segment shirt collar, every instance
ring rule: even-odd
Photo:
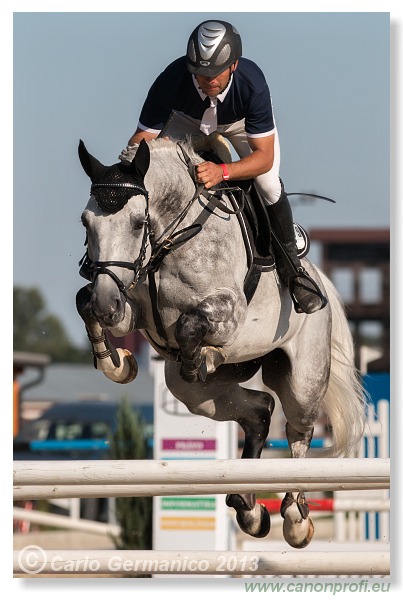
[[[222,102],[223,102],[232,84],[233,78],[233,73],[232,73],[228,84],[226,88],[220,94],[215,97],[216,98]],[[203,101],[208,97],[200,88],[195,75],[193,74],[192,76],[193,82],[200,96]]]

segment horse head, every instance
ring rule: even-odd
[[[86,229],[88,246],[87,261],[92,281],[91,309],[98,321],[105,327],[114,327],[124,319],[128,289],[134,285],[140,276],[145,258],[150,227],[148,205],[148,193],[145,187],[144,180],[150,161],[150,153],[147,143],[142,141],[132,162],[128,165],[121,163],[105,166],[90,154],[81,140],[78,151],[81,164],[85,172],[91,180],[91,196],[81,218],[82,222]]]

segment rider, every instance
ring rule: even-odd
[[[270,92],[262,72],[254,62],[242,57],[241,39],[237,29],[226,21],[204,21],[195,28],[188,41],[187,54],[171,63],[157,78],[150,89],[142,109],[136,131],[128,143],[129,147],[139,143],[144,138],[147,142],[168,131],[171,137],[183,137],[187,134],[203,132],[207,135],[216,131],[229,140],[240,158],[237,162],[221,165],[206,161],[197,166],[198,181],[208,189],[225,180],[244,180],[253,178],[265,202],[272,228],[286,250],[286,255],[275,248],[275,258],[280,277],[289,288],[298,312],[312,313],[324,307],[327,301],[316,284],[302,267],[297,252],[291,208],[282,183],[279,177],[280,151],[278,134],[273,114]]]

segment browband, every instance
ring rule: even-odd
[[[91,185],[91,192],[93,189],[104,188],[124,188],[135,189],[139,191],[144,195],[148,195],[148,194],[144,187],[141,186],[136,184],[128,183],[96,183]]]

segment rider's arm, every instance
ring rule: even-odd
[[[268,136],[255,138],[249,137],[247,139],[252,152],[250,155],[246,156],[239,160],[226,165],[231,179],[250,179],[267,172],[271,170],[274,160],[274,147],[275,133]]]
[[[274,139],[275,133],[264,137],[248,137],[248,142],[252,150],[251,154],[237,161],[226,164],[230,180],[235,180],[252,179],[264,173],[268,172],[272,168],[274,159]],[[197,166],[197,173],[199,181],[205,184],[207,189],[216,185],[223,180],[223,173],[220,166],[210,162],[205,162]]]
[[[158,134],[159,133],[154,133],[137,128],[137,129],[133,135],[129,140],[128,142],[128,146],[132,146],[140,143],[143,138],[146,141],[150,141],[157,138]]]

